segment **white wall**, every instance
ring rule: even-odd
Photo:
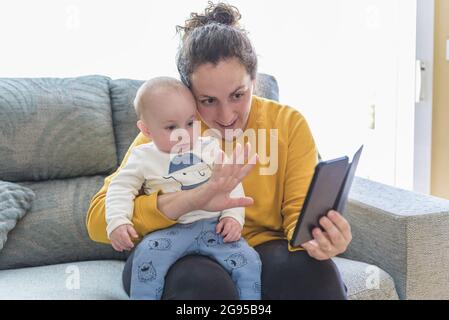
[[[358,174],[395,185],[395,146],[391,141],[396,132],[394,115],[397,107],[397,56],[402,50],[399,31],[398,0],[235,0],[230,2],[238,6],[243,16],[242,23],[247,29],[260,57],[259,71],[275,75],[279,81],[281,101],[300,109],[309,120],[322,155],[327,158],[354,150],[358,143],[368,144]],[[129,78],[144,79],[160,75],[177,76],[175,57],[178,41],[174,25],[183,23],[191,11],[201,11],[208,2],[201,0],[168,1],[136,0],[38,0],[1,0],[0,5],[0,77],[39,77],[46,76],[63,77],[90,74],[101,74],[116,78]],[[367,129],[370,119],[370,106],[376,104],[376,130]]]

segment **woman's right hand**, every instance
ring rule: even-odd
[[[251,146],[248,142],[243,149],[239,143],[237,143],[231,159],[225,161],[224,153],[222,150],[217,154],[210,179],[205,183],[197,188],[197,192],[194,201],[194,207],[200,210],[213,211],[220,211],[236,207],[247,207],[252,205],[254,201],[251,197],[230,198],[230,194],[243,179],[251,171],[258,161],[258,155],[254,154],[248,162],[248,157],[251,152]]]

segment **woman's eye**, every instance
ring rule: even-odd
[[[237,99],[241,98],[244,94],[245,93],[236,93],[234,96],[235,99]]]
[[[201,101],[202,104],[209,105],[213,103],[214,103],[215,99],[213,98],[207,98],[209,99],[205,99]]]

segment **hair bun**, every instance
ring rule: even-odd
[[[177,26],[178,33],[184,31],[186,35],[196,28],[207,25],[207,24],[216,23],[232,26],[238,26],[238,23],[241,18],[241,15],[238,9],[235,7],[226,3],[220,2],[215,4],[211,1],[209,1],[204,13],[191,13],[190,19],[186,20],[184,26]]]
[[[225,3],[218,3],[215,5],[210,1],[208,6],[205,11],[205,15],[209,23],[214,22],[227,25],[233,26],[237,25],[241,17],[239,10],[235,7]]]

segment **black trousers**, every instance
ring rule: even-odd
[[[319,261],[308,256],[306,251],[288,252],[287,240],[273,240],[254,247],[261,257],[262,265],[262,299],[267,300],[273,299],[277,300],[304,299],[342,300],[347,299],[346,290],[337,267],[332,260]],[[197,255],[188,255],[177,261],[169,270],[165,279],[165,285],[162,299],[177,300],[235,300],[239,298],[237,291],[229,274],[216,262],[208,257]],[[133,254],[132,252],[125,265],[122,279],[125,290],[129,296],[132,266]]]

